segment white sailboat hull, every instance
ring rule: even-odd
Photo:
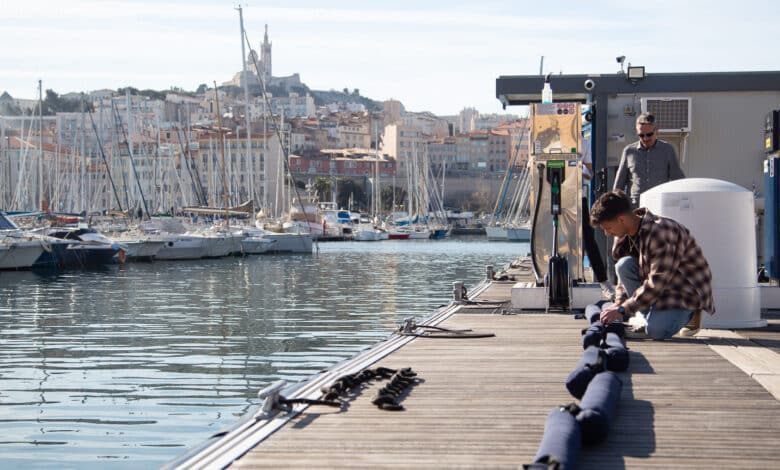
[[[245,254],[260,254],[268,252],[272,250],[276,243],[276,241],[262,237],[246,237],[241,241],[242,251]]]
[[[268,232],[263,234],[263,238],[275,241],[274,246],[268,251],[277,252],[312,253],[312,238],[311,234],[305,233],[276,233]]]
[[[241,249],[240,242],[242,237],[230,235],[208,235],[204,237],[205,241],[205,253],[202,257],[213,258],[218,258],[228,256],[234,253],[240,253]]]
[[[0,269],[27,269],[32,267],[36,260],[40,257],[44,250],[42,243],[36,240],[26,240],[18,241],[11,239],[6,239],[0,243]]]
[[[377,241],[382,240],[382,231],[372,228],[374,227],[368,228],[358,228],[353,231],[353,237],[354,241]]]
[[[115,239],[114,241],[119,244],[126,253],[127,259],[153,259],[166,243],[162,240],[144,239],[139,239],[119,240]]]
[[[410,234],[409,238],[412,239],[430,239],[431,234],[430,230],[426,229],[415,229],[411,231],[410,230]]]
[[[163,236],[164,245],[156,254],[155,258],[161,260],[177,260],[198,259],[203,257],[206,251],[204,238],[202,237],[171,235]]]
[[[508,241],[523,242],[530,242],[531,236],[531,230],[527,227],[522,226],[518,227],[506,227],[507,239]]]
[[[508,233],[507,229],[501,226],[489,226],[485,227],[487,239],[494,241],[504,241],[508,240]]]

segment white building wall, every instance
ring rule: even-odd
[[[635,126],[636,117],[641,111],[640,99],[644,97],[691,97],[692,127],[688,135],[677,133],[661,133],[660,138],[670,143],[676,148],[683,172],[689,177],[702,177],[726,180],[751,190],[754,184],[758,192],[763,192],[763,161],[765,157],[763,150],[763,119],[769,111],[780,108],[780,92],[709,92],[705,93],[675,93],[631,95],[623,95],[609,99],[607,142],[607,165],[618,165],[624,147],[637,140]],[[635,115],[625,115],[626,105],[634,107]]]

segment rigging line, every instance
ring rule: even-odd
[[[284,168],[290,181],[290,184],[295,192],[297,200],[305,220],[309,219],[304,205],[290,168],[289,159],[289,149],[284,145],[284,141],[281,132],[281,126],[284,123],[277,123],[276,119],[273,115],[269,100],[266,91],[266,85],[262,75],[260,72],[255,55],[250,53],[255,70],[259,81],[260,81],[263,99],[269,114],[274,124],[276,133],[282,152]],[[244,30],[244,37],[251,51],[251,43],[248,37],[246,30]],[[318,240],[312,236],[317,252],[319,252]],[[311,227],[309,227],[309,232],[311,235]],[[264,139],[267,139],[267,135],[264,135]],[[264,119],[268,118],[267,114]]]
[[[96,127],[91,109],[88,109],[91,125],[95,133],[98,146],[100,151],[101,157],[106,168],[107,174],[109,180],[120,211],[124,212],[122,206],[111,172],[104,151],[103,146],[97,127]]]
[[[208,192],[203,186],[199,169],[199,164],[197,160],[192,157],[191,146],[189,139],[190,122],[188,117],[188,128],[186,132],[179,127],[184,135],[184,139],[186,144],[187,154],[191,162],[194,171],[196,184],[199,192],[199,200],[203,201],[202,205],[208,206]],[[207,157],[207,160],[210,160],[210,153]]]
[[[192,171],[191,163],[187,157],[190,153],[189,145],[186,144],[183,157],[187,171],[190,177],[193,189],[193,192],[195,195],[199,205],[204,206],[200,193],[195,182],[195,178]],[[182,131],[180,126],[176,126],[177,133],[180,145],[183,139],[182,136]]]
[[[138,189],[147,215],[147,219],[151,220],[151,216],[148,210],[148,205],[141,186],[140,180],[134,161],[133,155],[129,145],[128,137],[126,132],[122,124],[121,117],[118,112],[118,110],[114,106],[115,117],[123,134],[125,144],[127,148],[131,165],[135,178]],[[112,105],[113,107],[113,100]]]
[[[125,174],[124,167],[121,160],[121,150],[119,149],[120,143],[116,134],[114,131],[114,136],[117,140],[116,143],[116,147],[119,159],[125,198],[125,204],[130,212],[130,205],[127,181]],[[110,102],[111,104],[112,117],[114,118],[114,128],[116,132],[116,127],[121,127],[124,135],[124,128],[122,127],[121,118],[120,118],[114,102],[112,97]],[[126,145],[128,149],[129,153],[129,145]]]
[[[222,125],[222,118],[219,105],[218,91],[216,81],[214,81],[215,95],[216,106],[218,125],[218,143],[221,149],[220,156],[221,154],[220,163],[222,181],[223,201],[225,212],[225,222],[228,229],[230,225],[229,214],[228,191],[229,193],[228,183],[226,179],[225,156],[225,140]]]
[[[501,191],[494,207],[493,216],[493,220],[490,224],[495,224],[495,220],[499,218],[500,214],[498,214],[504,210],[503,206],[505,201],[510,181],[508,178],[512,173],[514,165],[519,155],[519,151],[523,141],[523,139],[527,132],[527,127],[523,127],[521,130],[517,145],[515,146],[513,154],[509,161],[509,163],[502,182],[502,186]]]

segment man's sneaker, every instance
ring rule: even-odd
[[[636,327],[632,328],[630,327],[625,329],[625,337],[628,339],[649,339],[649,336],[647,334],[645,325],[644,326]]]
[[[701,310],[696,310],[693,314],[691,319],[688,324],[681,329],[678,333],[679,336],[686,337],[691,337],[695,335],[700,331],[701,325]]]
[[[600,285],[603,298],[612,301],[615,297],[615,288],[608,279],[607,281],[601,282]]]
[[[637,312],[626,321],[632,328],[636,330],[646,327],[647,323],[646,319],[644,317],[641,313]]]

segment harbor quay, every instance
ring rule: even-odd
[[[557,406],[576,402],[563,385],[582,353],[582,330],[588,325],[572,313],[547,313],[543,310],[518,312],[512,308],[511,291],[517,283],[530,280],[530,261],[523,257],[471,289],[464,298],[458,284],[456,299],[416,325],[404,325],[397,333],[354,357],[297,385],[279,389],[266,397],[266,407],[251,411],[241,422],[168,464],[166,468],[515,468],[532,462],[545,432],[545,417]],[[582,448],[578,468],[587,469],[654,468],[778,468],[780,460],[776,437],[780,427],[780,319],[772,311],[764,314],[768,327],[749,330],[703,330],[693,338],[673,338],[667,341],[627,340],[631,364],[626,372],[618,374],[622,388],[606,441]],[[373,405],[387,380],[375,377],[344,393],[340,408],[304,403],[282,406],[280,399],[323,399],[323,391],[345,376],[382,368],[398,371],[410,368],[416,375],[396,397],[400,410],[392,411]]]

